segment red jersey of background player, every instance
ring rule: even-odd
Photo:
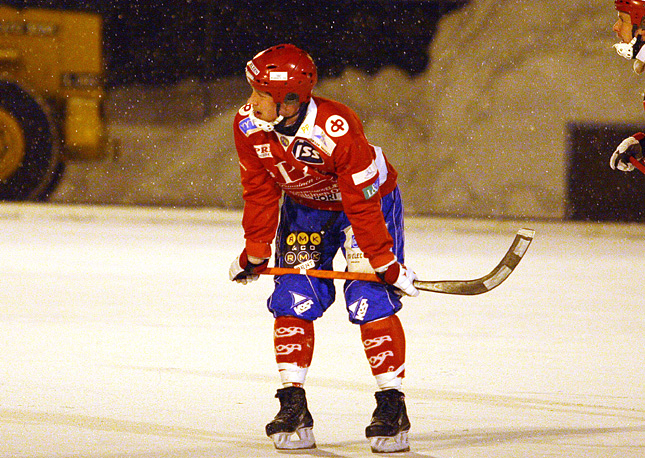
[[[384,156],[380,148],[369,144],[364,134],[361,121],[351,109],[341,103],[320,97],[311,97],[305,118],[294,137],[289,137],[275,131],[267,132],[257,127],[249,116],[252,106],[246,105],[239,110],[234,122],[234,136],[239,157],[245,207],[243,222],[247,252],[251,255],[263,258],[270,257],[270,245],[273,240],[278,223],[279,201],[283,191],[300,204],[322,210],[345,211],[352,225],[356,241],[373,266],[383,266],[395,258],[390,249],[393,241],[386,228],[380,206],[380,196],[389,194],[396,186],[397,173]]]

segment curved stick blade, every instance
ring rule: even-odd
[[[499,263],[491,272],[484,276],[473,280],[429,281],[415,280],[414,284],[417,289],[432,292],[459,295],[475,295],[487,292],[495,288],[505,281],[522,259],[534,237],[535,230],[523,228],[518,231],[509,249],[503,258]]]

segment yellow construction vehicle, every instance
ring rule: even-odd
[[[102,108],[104,94],[103,82],[102,17],[96,14],[34,8],[17,9],[0,5],[0,201],[44,200],[62,175],[66,161],[103,159],[109,151]]]

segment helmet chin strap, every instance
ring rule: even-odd
[[[640,57],[645,59],[645,57],[640,52],[643,47],[644,42],[643,41],[640,34],[638,34],[628,43],[618,43],[613,45],[617,53],[622,57],[629,60]]]
[[[249,117],[253,120],[254,124],[261,129],[266,132],[270,132],[274,131],[276,126],[282,122],[282,121],[290,119],[299,115],[300,114],[300,110],[292,115],[285,118],[285,116],[279,114],[280,108],[280,102],[276,106],[276,112],[277,116],[274,121],[265,121],[258,118],[254,115],[253,111],[249,112]]]
[[[254,124],[261,129],[266,132],[272,132],[277,124],[278,124],[285,118],[280,115],[273,121],[265,121],[257,118],[254,114],[252,110],[250,114],[249,112],[249,117],[253,120]]]

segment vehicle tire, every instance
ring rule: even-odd
[[[14,82],[8,81],[0,81],[0,200],[10,201],[37,200],[48,187],[55,174],[59,162],[60,146],[56,129],[46,104],[42,99]]]
[[[38,196],[35,196],[35,200],[42,202],[47,202],[55,192],[58,186],[64,175],[66,168],[66,163],[62,161],[59,161],[55,169],[51,179],[48,183],[46,187],[40,192]]]

